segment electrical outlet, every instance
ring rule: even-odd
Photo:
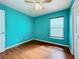
[[[17,41],[21,41],[23,39],[21,38],[17,38]]]

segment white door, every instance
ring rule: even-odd
[[[79,59],[79,0],[75,0],[74,9],[74,51],[75,59]]]
[[[4,10],[0,10],[0,52],[6,51],[5,50],[5,11]]]
[[[75,44],[76,49],[75,47],[76,52],[75,50],[76,54],[74,55],[76,55],[76,59],[79,59],[79,15],[77,15],[76,24],[76,32],[74,33],[75,37],[74,37],[76,41],[75,40],[76,44],[75,42],[76,46]]]

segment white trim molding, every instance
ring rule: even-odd
[[[73,56],[73,53],[71,49],[70,49],[68,45],[58,44],[60,43],[51,42],[43,40],[33,38],[28,40],[27,40],[21,43],[16,44],[9,47],[5,48],[5,50],[15,47],[28,42],[34,40],[44,42],[57,45],[63,46],[69,48],[70,51]]]
[[[34,39],[30,39],[28,40],[27,40],[21,43],[18,43],[9,47],[5,48],[5,50],[18,46],[25,43],[33,40]]]
[[[5,10],[0,9],[0,53],[5,51]]]
[[[32,39],[35,40],[40,41],[52,44],[58,45],[66,47],[70,48],[69,47],[68,45],[58,44],[60,43],[51,42],[43,40],[37,39]]]
[[[71,48],[69,48],[71,54],[74,55],[74,54]]]
[[[38,39],[34,39],[32,40],[40,41],[52,44],[63,46],[69,48],[70,52],[73,56],[74,54],[72,50],[73,49],[70,49],[71,48],[67,45],[59,44],[60,43],[51,42],[43,40]]]

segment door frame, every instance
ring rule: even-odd
[[[77,56],[77,32],[76,34],[77,27],[77,23],[76,25],[77,19],[77,9],[78,5],[77,4],[78,0],[75,0],[74,3],[74,9],[73,14],[74,12],[73,17],[74,15],[73,21],[74,27],[73,25],[73,29],[74,41],[73,39],[74,43],[74,48],[73,46],[74,52],[74,58],[77,59],[78,59]]]
[[[4,27],[3,32],[2,30],[1,35],[4,35],[3,40],[2,42],[3,46],[0,52],[0,53],[5,51],[6,50],[5,45],[5,10],[0,9],[0,10],[3,14],[2,15],[3,20],[4,24],[3,22],[4,26],[3,24]]]

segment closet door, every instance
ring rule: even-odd
[[[77,43],[77,59],[79,59],[79,52],[78,52],[79,51],[79,3],[77,4],[77,16],[76,16],[76,40],[78,41],[76,42]],[[78,1],[79,2],[79,1]]]
[[[5,51],[5,11],[4,10],[0,10],[0,53],[4,51]]]
[[[79,59],[79,0],[75,0],[74,9],[74,51],[75,59]]]

